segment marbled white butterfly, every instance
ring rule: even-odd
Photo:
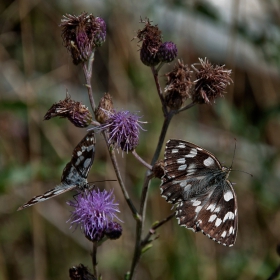
[[[87,181],[87,177],[93,163],[95,152],[95,137],[93,131],[89,131],[87,134],[76,147],[73,152],[72,156],[71,161],[67,163],[63,171],[61,182],[59,185],[43,194],[34,197],[22,206],[18,208],[18,211],[33,205],[37,203],[42,202],[53,197],[73,189],[77,188],[83,190],[89,187]]]
[[[164,168],[165,174],[162,178],[161,191],[161,195],[170,203],[177,203],[176,212],[176,217],[178,220],[178,224],[196,232],[201,231],[207,236],[213,240],[226,246],[233,246],[236,240],[237,232],[237,200],[231,183],[227,178],[232,168],[223,167],[217,158],[210,152],[194,144],[181,140],[172,139],[167,142],[164,157]]]

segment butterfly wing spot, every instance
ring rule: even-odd
[[[225,238],[227,234],[227,231],[223,231],[223,233],[221,235],[222,238]]]
[[[84,164],[84,168],[88,168],[91,164],[92,160],[91,158],[87,158],[84,162],[83,166]]]
[[[180,164],[185,164],[186,160],[185,158],[179,158],[178,160],[177,158],[177,163]]]
[[[198,213],[201,211],[202,207],[203,206],[198,206],[197,208],[196,206],[195,212]]]
[[[234,230],[232,226],[231,226],[229,230],[229,235],[234,234]]]
[[[216,214],[212,214],[209,219],[208,222],[213,222],[217,217],[217,215]]]
[[[77,155],[79,158],[82,154],[82,151],[77,151]]]
[[[172,149],[171,152],[172,154],[177,153],[178,153],[179,150],[177,149]]]
[[[195,174],[196,170],[195,169],[196,165],[197,164],[191,163],[187,169],[187,176],[189,176]]]
[[[190,154],[185,155],[186,158],[194,158],[197,154],[197,149],[196,148],[192,148],[189,153]]]
[[[231,190],[229,190],[225,193],[224,194],[224,199],[225,201],[229,201],[229,200],[233,199],[234,195],[233,197],[233,194]]]
[[[221,222],[222,224],[222,219],[218,218],[217,217],[215,224],[216,227],[220,226]]]
[[[201,201],[194,199],[196,200],[191,200],[192,203],[193,201],[192,206],[199,206],[201,203]]]
[[[185,144],[181,143],[177,146],[176,147],[180,149],[185,149],[186,148]]]
[[[216,213],[220,212],[221,207],[219,205],[214,211],[214,213]]]
[[[185,170],[187,167],[187,165],[185,164],[181,165],[178,167],[179,172],[180,171]]]
[[[227,213],[224,217],[223,222],[225,222],[227,220],[233,220],[235,216],[233,212],[230,211],[228,212]]]
[[[209,156],[209,157],[204,160],[203,163],[204,165],[208,167],[214,164],[214,162],[213,158]]]
[[[209,205],[206,209],[206,210],[210,210],[208,211],[213,212],[215,209],[216,204],[212,204],[214,203],[210,204]]]

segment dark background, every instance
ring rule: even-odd
[[[233,84],[227,88],[227,93],[212,105],[199,105],[174,117],[167,134],[167,139],[178,138],[193,142],[213,152],[223,164],[230,167],[236,137],[237,147],[233,168],[252,173],[254,177],[238,172],[231,172],[230,179],[234,182],[239,206],[239,230],[236,245],[229,249],[212,241],[200,233],[196,234],[178,226],[174,219],[157,231],[159,238],[153,244],[153,248],[143,255],[137,271],[139,279],[266,279],[280,263],[280,258],[276,252],[276,246],[280,241],[280,197],[279,178],[280,162],[279,158],[280,136],[279,76],[280,60],[280,6],[278,1],[129,1],[34,1],[28,0],[14,1],[2,0],[0,4],[0,279],[67,279],[69,267],[82,263],[91,269],[91,245],[79,230],[74,232],[66,222],[70,216],[70,207],[64,203],[74,195],[69,193],[17,213],[17,208],[33,196],[53,187],[60,182],[62,170],[71,157],[72,150],[87,132],[77,128],[64,119],[43,120],[43,116],[53,103],[65,98],[66,88],[72,98],[89,106],[81,67],[72,65],[72,60],[62,43],[59,24],[63,14],[70,13],[77,15],[84,11],[103,18],[107,24],[107,42],[96,52],[92,83],[96,103],[105,92],[112,94],[116,110],[129,110],[143,116],[141,120],[149,122],[143,127],[148,131],[141,133],[137,153],[150,163],[157,142],[163,119],[151,71],[140,62],[137,40],[131,40],[143,25],[139,24],[140,17],[148,17],[162,30],[164,41],[173,41],[178,46],[178,57],[188,64],[197,63],[199,58],[207,57],[213,64],[226,64],[227,69],[232,69]],[[122,279],[125,272],[129,270],[134,246],[135,222],[116,182],[97,183],[100,188],[114,189],[121,209],[120,219],[124,220],[122,237],[118,240],[105,242],[98,251],[99,269],[105,279]],[[126,184],[134,203],[138,206],[145,169],[132,155],[119,153],[118,159]],[[159,189],[160,180],[156,179],[152,181],[147,208],[146,232],[153,222],[169,216],[171,206],[160,196]],[[97,148],[95,161],[89,176],[89,182],[116,178],[102,138],[97,134]],[[172,69],[172,64],[163,66],[161,73],[161,83],[164,88],[164,74]]]

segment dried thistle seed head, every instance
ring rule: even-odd
[[[166,74],[167,80],[164,92],[165,92],[164,98],[166,103],[169,108],[173,110],[177,110],[180,109],[183,104],[187,99],[188,98],[190,98],[190,89],[192,85],[191,78],[191,73],[192,73],[187,65],[184,65],[183,61],[179,60],[178,61],[178,62],[174,67],[172,71]]]
[[[199,59],[200,65],[200,69],[196,69],[193,65],[193,68],[196,73],[196,79],[194,89],[192,95],[193,102],[201,104],[210,104],[215,101],[216,97],[222,97],[228,84],[234,83],[230,77],[231,73],[231,70],[226,70],[224,65],[220,66],[218,65],[214,66],[206,59]]]
[[[103,19],[84,12],[78,16],[68,14],[64,15],[60,25],[62,28],[62,35],[63,41],[65,46],[71,54],[73,61],[75,65],[88,60],[95,48],[101,46],[105,40],[106,36],[106,25]]]
[[[54,117],[58,116],[62,118],[66,118],[70,121],[76,126],[82,128],[86,127],[90,125],[92,121],[92,116],[89,110],[86,106],[79,102],[72,100],[70,96],[67,94],[65,99],[54,104],[52,106],[47,112],[44,117],[44,120],[48,120]]]
[[[161,161],[157,161],[154,165],[152,170],[154,174],[155,177],[158,178],[162,178],[162,177],[164,174],[164,163],[162,159]]]
[[[98,107],[95,112],[95,116],[97,121],[102,124],[106,122],[109,118],[109,116],[108,112],[113,112],[113,101],[111,96],[109,93],[105,93],[103,97],[101,99],[99,103]]]
[[[178,52],[177,49],[176,45],[172,42],[165,42],[161,44],[158,50],[157,55],[160,61],[168,63],[172,61],[176,58]]]
[[[144,64],[148,66],[154,66],[158,64],[159,63],[159,59],[157,56],[158,49],[162,43],[162,39],[161,32],[158,28],[157,25],[152,25],[148,18],[144,21],[141,20],[142,23],[145,23],[145,27],[141,30],[138,30],[137,35],[137,37],[142,44],[140,51],[140,58],[143,63]]]

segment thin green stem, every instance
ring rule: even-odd
[[[98,274],[97,269],[97,249],[98,245],[97,242],[93,242],[92,260],[93,269],[93,273],[96,278],[98,277],[97,272]]]
[[[170,220],[175,216],[175,212],[173,213],[172,214],[161,221],[154,224],[150,229],[148,233],[144,239],[143,240],[141,244],[142,247],[146,246],[147,244],[151,242],[150,238],[154,233],[155,235],[155,230]]]
[[[152,166],[145,161],[137,154],[136,150],[133,150],[132,153],[139,162],[140,162],[146,167],[150,170],[152,171]]]
[[[92,70],[92,65],[94,61],[94,52],[93,52],[89,60],[88,59],[88,64],[84,63],[83,64],[83,70],[86,82],[86,84],[85,85],[88,91],[88,94],[90,102],[93,112],[95,112],[96,107],[95,102],[93,96],[92,88],[91,84]]]
[[[128,205],[132,212],[134,217],[137,221],[141,221],[142,219],[133,203],[132,202],[126,188],[121,175],[117,161],[114,149],[111,147],[108,141],[108,138],[105,132],[103,131],[102,133],[107,144],[108,149],[109,153],[117,178],[118,181],[125,199]]]
[[[133,260],[131,267],[129,279],[133,279],[134,272],[140,258],[141,257],[142,243],[141,239],[145,217],[147,200],[147,196],[150,184],[151,178],[151,170],[147,170],[144,181],[143,185],[141,198],[140,205],[140,209],[139,213],[142,218],[142,220],[137,220],[136,229],[136,237]],[[151,166],[153,166],[158,159],[160,152],[162,148],[167,130],[174,113],[171,112],[165,117],[160,136],[158,142],[157,147],[152,160],[151,162]]]
[[[162,90],[159,83],[158,74],[158,70],[154,67],[152,66],[151,68],[155,82],[157,91],[158,93],[158,95],[161,101],[162,106],[162,110],[165,117],[168,115],[167,106],[166,108],[165,99],[164,101]]]

